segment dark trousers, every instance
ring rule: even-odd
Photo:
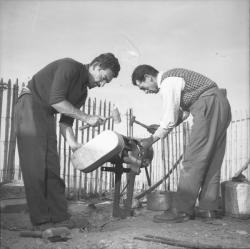
[[[46,222],[58,222],[68,218],[67,207],[67,201],[65,195],[65,185],[63,181],[60,177],[60,172],[59,157],[57,151],[56,125],[54,116],[48,113],[44,107],[34,100],[31,94],[25,94],[19,98],[15,108],[15,127],[16,131],[19,156],[19,160],[25,187],[26,197],[32,224],[35,225]]]
[[[218,202],[220,183],[220,172],[225,152],[226,142],[226,132],[231,120],[231,110],[227,99],[223,91],[217,88],[213,88],[203,93],[195,103],[191,106],[190,111],[193,117],[193,124],[190,137],[190,141],[184,154],[184,158],[180,174],[180,179],[177,194],[177,202],[175,205],[177,210],[192,214],[197,198],[199,201],[199,208],[203,209],[214,210],[218,209]]]

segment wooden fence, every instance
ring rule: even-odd
[[[15,159],[16,143],[16,139],[14,131],[14,122],[13,118],[14,108],[13,108],[16,102],[18,95],[18,79],[14,84],[9,80],[6,84],[1,78],[0,85],[0,118],[1,116],[0,125],[0,160],[1,158],[0,165],[1,172],[0,175],[0,181],[7,181],[13,178],[13,173],[15,170]]]
[[[22,181],[21,171],[19,165],[19,160],[17,151],[16,138],[14,130],[14,119],[13,115],[14,111],[14,106],[17,100],[20,89],[20,84],[17,79],[14,84],[9,80],[6,84],[1,78],[0,87],[0,114],[1,118],[0,127],[0,182]],[[84,174],[76,170],[72,167],[70,159],[71,151],[69,147],[62,136],[59,132],[59,128],[57,125],[58,146],[58,150],[61,166],[61,175],[65,182],[67,187],[67,195],[76,197],[85,195],[86,194],[102,193],[111,189],[114,185],[114,181],[113,174],[109,172],[101,172],[100,169],[97,170],[88,174]],[[83,130],[79,130],[79,127],[85,124],[82,122],[76,121],[73,127],[76,136],[79,142],[84,143],[90,140],[102,131],[107,129],[112,130],[114,129],[114,123],[113,119],[108,119],[103,126],[95,128],[87,128]],[[85,106],[83,106],[82,110],[89,114],[98,114],[106,117],[110,117],[113,106],[112,106],[111,102],[93,99],[88,98]]]
[[[237,112],[233,112],[233,119],[229,126],[227,133],[227,141],[226,150],[221,171],[221,181],[229,180],[248,160],[250,157],[250,118],[249,113]],[[152,184],[157,182],[172,169],[172,167],[178,160],[183,153],[189,141],[192,122],[192,119],[188,122],[184,122],[174,129],[166,138],[159,141],[153,145],[154,151],[154,158],[149,169]],[[167,180],[156,189],[160,190],[169,190],[176,191],[179,178],[180,165],[172,172]],[[139,190],[148,188],[148,185],[146,175],[144,171],[136,178],[135,188]],[[243,173],[250,181],[250,166]],[[128,130],[131,135],[133,135],[133,125]],[[130,110],[130,117],[134,116],[132,110]],[[149,135],[145,129],[145,135]]]
[[[0,114],[1,118],[0,127],[0,182],[6,182],[15,180],[22,181],[14,131],[13,112],[13,108],[20,90],[20,84],[17,79],[14,85],[10,80],[6,83],[1,79],[0,86]],[[61,169],[61,175],[65,182],[67,187],[67,194],[69,197],[80,198],[90,194],[100,194],[111,191],[114,186],[114,174],[109,172],[103,172],[99,169],[93,172],[86,174],[80,172],[73,168],[70,161],[71,151],[57,129],[58,141],[58,152],[60,157]],[[233,175],[247,160],[250,156],[250,121],[249,114],[237,112],[233,116],[233,120],[229,126],[227,138],[227,146],[221,173],[221,177],[222,181],[230,179]],[[154,184],[170,171],[172,167],[182,154],[189,140],[190,126],[190,122],[185,122],[177,127],[170,133],[168,137],[158,142],[154,146],[154,158],[149,169],[152,184]],[[73,127],[79,142],[84,143],[90,140],[102,131],[108,129],[112,130],[115,128],[113,120],[109,119],[104,126],[96,128],[88,128],[82,131],[78,129],[84,123],[76,121]],[[86,113],[99,114],[106,117],[110,116],[113,105],[109,102],[100,100],[100,101],[88,99],[86,105],[82,108]],[[179,165],[172,173],[169,179],[157,188],[164,190],[176,190],[179,177]],[[141,174],[136,177],[135,185],[135,189],[140,190],[148,188],[148,183],[144,170],[143,168]],[[134,129],[130,121],[134,112],[130,109],[127,113],[127,136],[133,136]],[[244,173],[250,180],[250,167]],[[124,173],[122,186],[126,185],[126,178]],[[146,131],[144,135],[148,135]]]
[[[111,189],[114,187],[114,178],[113,173],[109,172],[103,172],[100,168],[90,173],[86,174],[74,169],[71,163],[70,158],[72,153],[69,147],[64,139],[60,133],[58,128],[57,132],[58,138],[58,150],[60,159],[61,167],[61,175],[65,182],[67,187],[67,195],[78,199],[83,197],[89,194],[97,194],[109,191]],[[79,130],[79,127],[84,125],[84,123],[79,121],[75,121],[74,125],[74,129],[76,137],[79,142],[83,144],[95,137],[98,134],[104,130],[114,130],[114,120],[109,118],[105,124],[96,128],[87,128],[83,130]],[[111,103],[106,101],[99,101],[98,104],[96,99],[92,100],[89,98],[86,105],[82,108],[86,113],[91,114],[96,114],[101,115],[105,117],[110,117],[112,109],[113,108]]]

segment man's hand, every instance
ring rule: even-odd
[[[144,150],[145,150],[152,146],[153,142],[154,142],[154,140],[152,136],[149,136],[151,137],[140,139],[139,140],[139,141]]]
[[[82,144],[77,142],[76,137],[75,139],[74,133],[72,127],[67,124],[63,123],[59,123],[60,129],[60,131],[63,136],[66,140],[73,152],[82,146]]]
[[[78,143],[73,143],[75,144],[71,144],[71,146],[70,146],[73,152],[74,152],[82,146],[84,144]]]
[[[148,132],[152,134],[156,133],[155,132],[159,127],[159,125],[155,124],[151,124],[153,125],[149,125],[147,129]]]
[[[78,120],[80,120],[87,123],[91,126],[97,126],[104,123],[106,119],[103,117],[96,115],[91,115],[87,114],[74,106],[68,101],[66,100],[64,100],[60,102],[52,105],[50,105],[60,113]]]
[[[89,115],[86,121],[86,123],[87,123],[91,126],[97,126],[102,124],[107,120],[105,119],[107,118],[96,115]]]

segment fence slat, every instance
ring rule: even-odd
[[[9,140],[10,122],[11,97],[11,82],[9,79],[8,83],[7,96],[6,113],[5,128],[5,133],[4,150],[4,156],[3,173],[3,180],[4,182],[8,180],[7,178],[8,166],[8,158]]]
[[[73,193],[74,199],[75,199],[79,198],[78,194],[77,183],[77,174],[78,176],[77,172],[78,173],[76,169],[74,167],[73,170]],[[75,138],[78,142],[79,137],[78,139],[79,134],[78,130],[79,126],[79,120],[75,120]],[[71,150],[70,147],[69,149]]]
[[[161,139],[160,142],[161,140],[161,156],[163,168],[163,172],[162,176],[163,176],[165,175],[167,171],[166,166],[165,150],[165,139]],[[166,191],[167,189],[166,180],[164,183],[164,190]]]
[[[88,192],[88,181],[87,174],[85,174],[84,181],[84,190],[87,194]],[[91,106],[91,100],[89,97],[87,107],[87,114],[90,114]],[[90,127],[89,126],[86,130],[87,135],[86,136],[86,142],[88,142],[90,138],[89,135],[90,131]]]
[[[14,85],[13,84],[12,95],[11,113],[10,120],[11,126],[9,140],[8,161],[7,159],[7,171],[6,180],[10,181],[14,179],[14,177],[15,171],[14,173],[15,167],[14,168],[15,157],[16,139],[16,137],[14,125],[14,112],[15,104],[17,100],[18,96],[18,79]]]
[[[103,171],[101,171],[100,167],[99,169],[99,176],[100,174],[99,181],[99,193],[102,193],[103,181]],[[100,100],[99,107],[99,115],[103,115],[104,116],[102,112],[102,107],[103,109],[102,104],[102,100]],[[100,127],[98,127],[98,133],[100,133]]]
[[[1,131],[2,117],[2,112],[3,98],[3,92],[6,87],[4,83],[3,79],[1,79],[0,84],[0,119],[1,117],[0,124],[0,137],[1,135]]]

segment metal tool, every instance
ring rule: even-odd
[[[135,123],[147,129],[151,128],[150,127],[138,121],[137,121],[135,116],[132,116],[131,120],[130,121],[130,125],[134,125],[132,124]]]
[[[106,118],[105,117],[105,122],[109,119],[113,119],[115,124],[121,123],[121,118],[120,113],[118,109],[118,107],[115,107],[112,112],[110,116]],[[84,130],[84,129],[92,127],[92,126],[88,124],[86,125],[85,125],[79,128],[80,130]]]
[[[136,196],[135,195],[135,199],[139,200],[140,199],[146,195],[146,194],[151,192],[159,186],[168,178],[169,178],[172,173],[177,167],[178,165],[181,161],[183,157],[183,156],[182,154],[172,167],[166,175],[160,180],[152,186],[150,187],[146,190]]]
[[[144,237],[133,237],[133,239],[138,240],[150,242],[150,248],[154,248],[154,245],[153,247],[152,242],[163,244],[171,245],[171,246],[187,248],[192,249],[239,249],[249,249],[249,246],[235,246],[211,243],[202,243],[201,241],[197,240],[194,241],[190,240],[183,240],[175,239],[171,237],[164,237],[152,235],[144,235]]]
[[[159,125],[156,124],[150,125],[149,126],[144,124],[145,123],[142,123],[136,120],[135,116],[132,116],[131,121],[130,119],[130,124],[132,127],[133,123],[135,123],[141,126],[146,129],[147,129],[148,132],[152,134],[158,129]]]

